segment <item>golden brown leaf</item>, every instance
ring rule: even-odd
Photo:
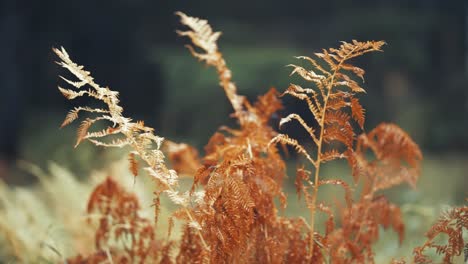
[[[138,166],[138,162],[136,160],[135,154],[133,153],[129,153],[129,158],[128,156],[129,164],[129,168],[132,173],[134,177],[138,176],[138,170],[139,170]]]
[[[352,115],[354,119],[359,125],[361,129],[364,129],[365,113],[364,109],[357,98],[351,98],[351,107]]]

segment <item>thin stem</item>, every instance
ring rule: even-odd
[[[237,88],[235,84],[231,81],[232,77],[230,69],[228,68],[224,59],[219,51],[217,51],[218,60],[216,62],[215,67],[218,73],[218,76],[220,80],[220,83],[224,90],[226,95],[232,106],[234,108],[235,114],[241,125],[244,121],[242,117],[242,105],[243,101],[242,96],[237,95]]]
[[[209,247],[200,231],[200,230],[197,229],[197,235],[198,235],[205,250],[210,251],[210,247]],[[136,146],[132,146],[139,152],[140,159],[141,157],[150,167],[151,165],[151,163],[148,159],[144,158],[144,157],[148,156],[140,152],[137,144]],[[194,218],[191,213],[186,206],[183,206],[183,208],[188,217],[191,222],[195,221]],[[170,192],[174,192],[175,191],[172,187],[171,185],[170,185],[166,182],[161,181],[161,182]],[[164,165],[164,169],[166,169],[167,171],[167,169]]]
[[[312,195],[312,199],[310,207],[310,213],[311,217],[310,222],[310,238],[309,242],[310,258],[312,259],[314,252],[314,233],[316,205],[319,183],[319,177],[321,161],[321,148],[322,148],[325,120],[326,109],[329,96],[332,87],[331,84],[329,88],[326,96],[324,99],[324,106],[321,114],[320,127],[320,134],[318,144],[317,146],[318,148],[317,158],[315,162],[316,165],[314,181],[314,186]],[[334,74],[331,80],[333,84]]]
[[[318,194],[319,180],[320,167],[322,160],[322,151],[323,139],[325,127],[326,113],[328,100],[334,84],[334,79],[340,68],[343,62],[347,60],[349,55],[353,53],[357,47],[355,47],[349,54],[342,59],[336,67],[332,75],[329,77],[330,79],[327,86],[327,93],[324,98],[324,102],[320,120],[319,119],[320,128],[320,132],[319,141],[317,147],[317,158],[315,162],[316,166],[314,180],[314,185],[311,202],[309,206],[311,218],[310,221],[310,237],[309,242],[310,258],[313,259],[314,249],[314,242],[315,224],[316,202]]]

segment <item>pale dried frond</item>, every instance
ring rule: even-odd
[[[313,139],[314,143],[318,146],[319,142],[315,134],[315,130],[308,125],[307,124],[302,118],[302,117],[297,114],[290,114],[286,117],[281,119],[279,125],[280,127],[284,124],[289,122],[294,119],[298,121],[304,129],[308,132],[309,136]]]
[[[133,150],[130,155],[129,161],[132,173],[136,175],[138,171],[138,166],[136,162],[136,156],[146,164],[145,169],[160,185],[173,201],[185,208],[188,215],[192,218],[191,214],[186,207],[188,204],[185,200],[184,196],[179,195],[175,189],[178,184],[178,176],[176,171],[168,169],[165,164],[163,153],[159,150],[164,139],[154,134],[152,128],[146,127],[142,121],[133,122],[131,118],[122,116],[123,108],[119,105],[118,92],[113,91],[106,87],[104,88],[97,84],[89,72],[84,70],[84,67],[73,62],[64,48],[58,49],[52,49],[62,61],[56,63],[71,72],[79,81],[75,82],[63,78],[66,82],[78,89],[85,88],[82,86],[89,86],[90,90],[84,90],[77,92],[59,87],[59,89],[66,98],[71,99],[81,96],[87,95],[105,103],[108,109],[96,109],[88,107],[79,107],[70,111],[62,125],[64,126],[69,124],[78,118],[78,111],[85,111],[99,116],[92,118],[88,118],[79,126],[76,147],[85,139],[98,146],[109,147],[121,147],[130,146]],[[112,122],[113,126],[109,126],[105,129],[97,132],[88,132],[94,123],[102,120]],[[122,138],[113,138],[109,142],[101,141],[112,135],[117,135]],[[200,232],[199,234],[205,249],[209,248],[205,242]]]
[[[210,65],[214,65],[218,62],[220,54],[216,54],[218,53],[217,41],[221,34],[221,32],[213,32],[211,27],[206,20],[200,19],[195,17],[191,17],[181,12],[175,12],[180,18],[180,22],[184,25],[188,26],[192,30],[188,31],[183,31],[177,30],[176,32],[181,36],[187,36],[191,39],[192,43],[207,53],[202,54],[195,52],[195,50],[192,46],[188,45],[187,46],[195,57],[205,61]]]
[[[323,80],[327,79],[326,78],[324,75],[316,74],[315,72],[311,70],[307,70],[300,66],[294,65],[295,64],[291,64],[286,66],[292,67],[294,68],[290,75],[292,75],[296,73],[300,75],[303,78],[308,81],[314,82],[318,84],[319,85],[321,85]]]
[[[173,203],[186,207],[188,205],[189,199],[188,193],[181,194],[180,195],[178,191],[175,191],[167,190],[166,193]]]
[[[280,134],[276,136],[270,141],[270,145],[276,144],[277,143],[281,143],[292,146],[297,152],[305,156],[311,163],[315,165],[315,163],[311,157],[302,145],[301,146],[297,140],[293,139],[288,136],[284,134]]]
[[[54,52],[58,55],[61,60],[58,64],[67,69],[77,78],[86,84],[76,85],[76,82],[66,81],[77,88],[82,88],[83,85],[87,85],[92,89],[96,96],[92,96],[106,104],[107,109],[96,109],[88,107],[77,107],[70,111],[62,126],[66,126],[78,118],[78,113],[81,111],[97,114],[103,114],[93,118],[88,118],[82,122],[78,130],[77,145],[83,140],[86,139],[98,145],[110,147],[121,147],[129,145],[135,150],[132,155],[137,155],[149,164],[155,162],[147,162],[156,159],[156,163],[163,166],[164,162],[164,156],[155,156],[150,149],[153,142],[159,149],[161,138],[151,133],[152,129],[144,126],[142,122],[133,123],[131,119],[122,115],[122,108],[119,104],[118,93],[107,88],[104,88],[95,83],[89,72],[84,70],[84,67],[78,65],[72,61],[64,48],[58,49],[53,48]],[[103,130],[98,132],[89,132],[89,130],[94,123],[101,120],[106,120],[112,122],[114,126],[110,126]],[[104,142],[96,139],[105,137],[116,134],[120,134],[124,137],[120,139],[114,139],[110,142]],[[59,87],[63,94],[64,89]],[[81,93],[79,96],[85,95]],[[134,157],[130,160],[134,161]]]
[[[235,115],[242,124],[249,118],[244,116],[243,107],[245,99],[244,97],[237,94],[237,86],[231,81],[232,75],[230,70],[227,66],[222,54],[218,51],[218,47],[216,42],[221,34],[220,32],[214,32],[206,20],[188,16],[181,12],[175,12],[181,19],[181,23],[189,27],[191,29],[187,31],[176,31],[181,36],[188,36],[191,40],[193,44],[202,50],[202,52],[197,52],[193,46],[187,44],[187,48],[189,49],[193,56],[205,62],[209,65],[215,67],[218,73],[220,83],[224,90],[235,111]]]

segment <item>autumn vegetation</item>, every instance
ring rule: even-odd
[[[383,191],[404,184],[415,187],[421,172],[422,153],[418,146],[407,133],[396,124],[382,123],[368,131],[365,125],[366,111],[359,98],[372,90],[363,87],[365,71],[351,63],[354,58],[383,51],[384,41],[359,41],[341,42],[338,47],[325,49],[310,56],[300,56],[290,66],[292,75],[298,75],[304,82],[277,91],[273,88],[253,102],[239,94],[231,72],[217,45],[221,32],[214,32],[207,21],[178,12],[183,28],[176,33],[192,41],[187,47],[193,57],[216,70],[220,84],[233,108],[233,116],[237,122],[237,127],[221,127],[209,140],[202,155],[191,146],[166,140],[141,121],[135,121],[124,115],[124,109],[120,106],[117,92],[96,83],[90,72],[74,62],[64,48],[54,50],[58,57],[58,64],[69,72],[73,78],[62,78],[68,88],[59,86],[60,92],[69,100],[84,96],[93,98],[104,107],[77,106],[67,114],[62,127],[81,119],[77,135],[76,147],[85,140],[102,147],[115,147],[128,149],[129,169],[137,181],[142,177],[150,177],[156,187],[153,199],[155,219],[145,218],[140,214],[141,206],[136,195],[110,177],[101,182],[88,197],[87,213],[91,216],[87,221],[96,227],[94,235],[94,252],[68,258],[65,263],[359,263],[374,263],[375,253],[373,247],[382,229],[391,229],[396,232],[400,243],[405,239],[405,225],[400,207],[385,197]],[[414,250],[413,259],[394,259],[393,263],[430,263],[434,260],[425,254],[432,248],[442,256],[443,263],[452,263],[454,258],[463,254],[466,243],[462,233],[468,229],[468,206],[449,209],[427,233],[427,242]],[[288,206],[283,184],[287,176],[285,156],[292,151],[298,154],[295,182],[298,198],[305,200],[304,217],[285,217],[278,213]],[[321,175],[321,166],[339,159],[347,160],[352,178],[326,178]],[[158,236],[156,231],[160,220],[161,196],[167,197],[179,208],[170,214],[167,236]],[[276,124],[270,118],[283,109],[282,97],[291,97],[308,108],[307,118],[303,113],[288,113]],[[308,141],[298,140],[287,134],[279,132],[289,122],[297,122],[307,133]],[[324,185],[332,185],[341,196],[332,201],[319,199],[319,192]],[[193,178],[193,187],[188,191],[180,191],[179,180],[181,176]],[[171,238],[175,220],[183,223],[180,240]],[[445,244],[436,243],[439,234],[445,234],[448,238]]]

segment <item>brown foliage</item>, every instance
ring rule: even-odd
[[[282,108],[278,92],[272,88],[253,105],[243,96],[237,94],[237,87],[232,81],[232,75],[216,43],[221,33],[213,31],[206,21],[177,12],[187,29],[176,33],[189,37],[193,44],[187,46],[193,56],[217,70],[220,82],[233,108],[239,128],[222,127],[210,139],[201,158],[192,146],[166,141],[162,150],[163,139],[153,134],[153,130],[122,115],[123,109],[118,105],[117,92],[98,86],[83,67],[73,63],[64,49],[55,51],[62,61],[58,63],[78,78],[77,82],[64,80],[78,89],[88,85],[89,90],[76,91],[58,88],[68,100],[87,95],[106,103],[107,109],[78,107],[69,112],[61,126],[65,126],[76,120],[80,110],[98,115],[94,118],[87,118],[78,129],[78,144],[86,139],[99,146],[131,147],[130,169],[136,177],[138,170],[138,161],[142,161],[146,170],[158,186],[154,201],[156,220],[152,221],[140,217],[138,199],[109,178],[95,189],[89,201],[88,214],[98,214],[99,223],[96,233],[96,252],[89,256],[70,259],[70,263],[99,263],[110,259],[115,263],[370,263],[374,261],[372,246],[378,239],[380,226],[396,230],[401,244],[404,237],[404,226],[400,209],[378,192],[405,182],[414,187],[420,172],[421,151],[408,135],[395,124],[381,124],[369,132],[359,135],[355,128],[364,129],[365,111],[357,96],[365,91],[354,78],[363,79],[365,70],[350,64],[349,60],[367,53],[381,50],[384,41],[343,42],[338,49],[332,48],[315,54],[316,58],[300,57],[311,64],[312,70],[292,64],[292,74],[298,74],[315,88],[305,88],[292,83],[283,94],[292,96],[304,102],[318,126],[309,125],[301,115],[293,112],[281,120],[279,125],[294,121],[299,123],[310,136],[311,145],[304,145],[285,134],[278,134],[269,124],[270,117]],[[280,218],[275,198],[279,200],[281,208],[286,208],[286,197],[282,188],[285,177],[285,162],[276,147],[277,143],[291,146],[307,160],[310,165],[298,168],[295,182],[298,195],[304,196],[310,215],[309,224],[301,218]],[[448,262],[453,255],[460,254],[463,244],[461,237],[462,228],[466,228],[466,208],[453,210],[428,233],[429,242],[415,250],[415,261],[422,261],[424,248],[435,246]],[[159,214],[160,196],[163,192],[179,207],[170,217],[168,234],[172,229],[175,218],[185,222],[180,241],[163,241],[156,239],[154,231]],[[320,165],[336,159],[347,159],[353,174],[353,185],[342,179],[320,179]],[[319,186],[333,185],[343,189],[345,206],[332,207],[327,201],[317,201]],[[193,177],[194,183],[190,192],[178,193],[178,174]],[[448,246],[436,246],[430,241],[440,233],[447,233],[450,237]],[[325,233],[318,233],[315,221],[317,212],[326,214]],[[113,124],[102,131],[88,132],[96,121],[109,121]],[[112,246],[110,239],[131,241],[120,247]],[[173,169],[166,167],[163,151],[168,155]],[[358,184],[365,186],[359,194],[353,191]],[[113,137],[112,142],[101,141]],[[455,218],[457,225],[450,224]]]
[[[426,234],[427,240],[423,245],[414,249],[414,263],[433,263],[431,259],[423,252],[429,248],[434,248],[439,255],[443,255],[443,263],[453,263],[454,256],[460,256],[465,249],[465,263],[468,256],[467,252],[468,245],[463,238],[463,230],[468,230],[468,206],[463,206],[450,209],[441,215],[439,219],[430,229]],[[441,234],[446,234],[448,237],[446,245],[442,245],[436,244],[433,240]]]
[[[126,191],[115,181],[109,177],[94,189],[90,197],[87,208],[87,212],[89,215],[89,223],[97,220],[98,226],[95,235],[95,241],[96,253],[86,257],[80,256],[68,260],[67,263],[101,263],[109,260],[118,263],[148,263],[159,259],[163,259],[169,254],[161,249],[165,247],[161,241],[156,240],[153,222],[148,219],[143,218],[139,216],[140,205],[137,197],[133,194]]]
[[[316,88],[305,88],[292,83],[285,93],[307,103],[310,112],[319,125],[317,131],[306,123],[300,115],[294,113],[281,120],[280,125],[295,120],[307,131],[317,152],[315,160],[306,148],[286,135],[279,135],[272,139],[272,143],[280,142],[291,145],[311,163],[315,172],[312,180],[305,176],[295,183],[306,195],[306,201],[311,215],[309,251],[308,257],[312,260],[316,254],[314,250],[315,220],[315,212],[324,206],[317,207],[317,197],[320,184],[319,174],[321,164],[340,158],[354,159],[355,152],[354,148],[355,134],[351,121],[351,116],[363,130],[364,125],[364,110],[356,95],[365,91],[347,72],[352,72],[363,80],[364,70],[347,63],[351,59],[373,51],[380,51],[385,42],[381,41],[360,42],[353,40],[352,43],[343,42],[339,49],[330,48],[314,55],[328,66],[321,66],[315,59],[308,57],[297,57],[309,61],[313,68],[309,70],[297,65],[290,65],[293,69],[292,74],[298,74],[305,80],[314,85]],[[347,203],[350,204],[350,195],[347,195]],[[304,187],[302,180],[306,182],[308,186]],[[327,209],[327,214],[331,215],[331,211]],[[328,183],[337,184],[337,181]]]
[[[178,174],[183,175],[194,175],[201,166],[199,155],[197,150],[193,147],[184,143],[177,143],[166,140],[164,145],[166,153],[168,154],[168,158],[171,163],[172,167]]]

